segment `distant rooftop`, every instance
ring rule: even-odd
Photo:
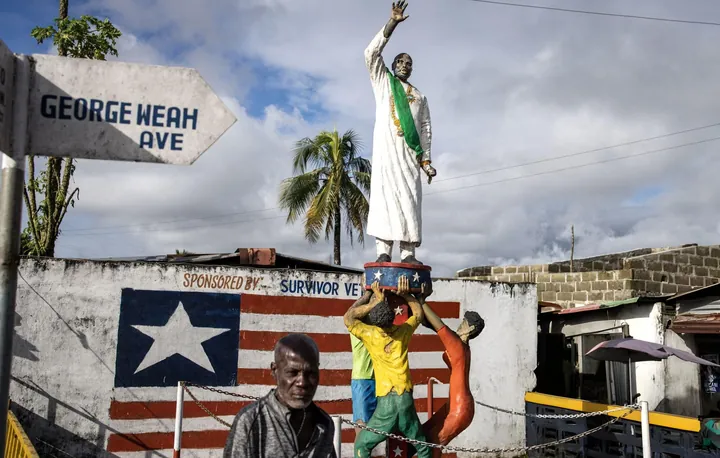
[[[273,248],[238,248],[234,252],[226,253],[187,253],[132,257],[96,258],[90,260],[101,261],[132,262],[151,262],[181,264],[193,264],[223,266],[239,266],[258,267],[272,269],[294,269],[338,273],[362,274],[362,270],[295,257],[279,253]]]

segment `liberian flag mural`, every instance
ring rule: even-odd
[[[269,368],[275,341],[289,332],[307,332],[317,343],[321,352],[320,386],[315,397],[315,402],[329,414],[352,418],[350,383],[352,361],[349,335],[341,318],[353,299],[183,291],[166,291],[123,289],[121,294],[114,387],[109,407],[112,432],[108,438],[107,451],[120,456],[172,456],[176,387],[178,381],[183,380],[227,391],[254,396],[264,396],[274,384]],[[421,326],[411,341],[410,360],[417,409],[423,422],[427,417],[427,382],[432,376],[446,384],[450,374],[442,360],[443,347],[434,332]],[[221,456],[228,430],[185,396],[182,447],[184,456]],[[250,401],[197,388],[190,387],[194,394],[215,415],[230,424],[237,412]],[[310,288],[317,294],[337,295],[335,282],[317,285],[300,280],[286,280],[280,291],[298,292]],[[457,326],[460,309],[459,302],[429,302],[449,326]],[[356,432],[345,424],[342,432],[343,456],[353,456],[352,447]],[[447,386],[435,386],[433,406],[435,410],[447,401]],[[404,306],[398,319],[407,318],[408,309]],[[359,285],[351,284],[353,293],[360,294]],[[404,456],[390,449],[388,457]],[[378,450],[382,457],[386,453],[382,445]]]

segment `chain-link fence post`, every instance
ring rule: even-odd
[[[182,428],[183,411],[184,391],[183,382],[179,381],[177,386],[176,411],[174,437],[174,441],[173,458],[180,458],[181,450]]]
[[[640,401],[641,415],[641,428],[642,442],[643,458],[651,458],[652,456],[650,436],[649,408],[648,402],[646,401]]]

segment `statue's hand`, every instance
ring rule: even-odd
[[[384,293],[380,288],[379,282],[378,281],[374,281],[371,286],[371,288],[374,294],[374,299],[379,303],[384,301],[385,297],[384,298]]]
[[[428,178],[428,184],[430,184],[432,180],[437,174],[436,168],[432,167],[429,163],[425,163],[422,167]]]
[[[403,275],[398,278],[397,295],[407,298],[410,294],[410,286],[408,276]]]
[[[392,3],[391,16],[391,20],[397,22],[397,23],[401,22],[405,20],[409,17],[404,15],[405,10],[407,7],[407,0],[400,0],[400,1]]]
[[[433,290],[432,283],[430,282],[425,282],[427,283],[422,283],[421,288],[421,296],[424,302],[431,294],[432,296]]]
[[[429,164],[425,164],[423,167],[423,169],[429,178],[430,177],[435,177],[437,174],[436,169]]]

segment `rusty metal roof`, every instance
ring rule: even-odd
[[[153,256],[95,259],[105,261],[132,262],[160,262],[178,264],[192,264],[257,267],[275,269],[295,269],[339,273],[362,274],[363,270],[320,262],[286,255],[279,253],[273,248],[239,248],[232,253],[212,253],[208,254],[192,253],[157,255]]]
[[[720,334],[720,313],[714,314],[687,314],[681,315],[675,318],[669,328],[678,333],[705,334]]]
[[[624,300],[614,301],[607,301],[594,304],[590,304],[581,306],[566,308],[557,311],[549,312],[558,315],[564,315],[582,313],[610,309],[626,305],[635,304],[652,304],[659,301],[662,302],[666,300],[669,296],[644,296],[636,297]]]

